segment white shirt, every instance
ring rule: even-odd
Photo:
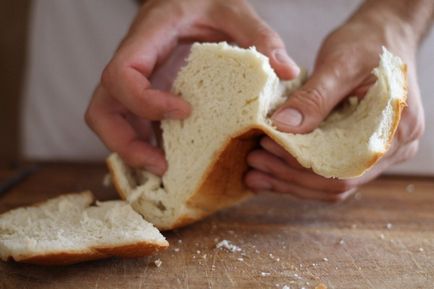
[[[28,54],[28,66],[24,96],[22,120],[23,156],[34,159],[91,160],[102,160],[109,153],[98,138],[88,129],[83,120],[83,116],[93,90],[99,80],[101,72],[124,35],[137,11],[136,1],[99,0],[50,0],[34,0],[33,6]],[[317,52],[324,37],[347,18],[359,6],[360,0],[307,1],[295,0],[250,0],[259,15],[277,31],[283,39],[290,55],[301,66],[311,69]],[[429,48],[434,46],[434,33],[431,32],[422,46],[419,55],[418,73],[426,115],[426,132],[421,142],[419,152],[415,158],[401,165],[396,166],[389,171],[410,174],[427,174],[434,175],[434,97],[432,93],[434,86],[432,79],[434,72],[434,58]]]

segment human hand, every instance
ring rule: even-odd
[[[169,0],[165,1],[151,0],[144,4],[126,36],[102,74],[101,80],[93,95],[85,116],[86,122],[111,151],[117,152],[130,166],[146,169],[161,176],[168,167],[162,150],[152,144],[154,135],[151,122],[166,119],[182,119],[188,117],[191,110],[189,104],[169,92],[153,89],[149,80],[154,71],[166,60],[179,43],[189,41],[231,41],[242,47],[256,46],[257,50],[268,56],[272,66],[281,78],[290,79],[298,75],[299,69],[287,54],[282,40],[267,24],[263,22],[245,0]]]
[[[279,130],[294,133],[307,133],[316,128],[335,106],[348,96],[353,95],[363,97],[369,87],[375,82],[375,78],[371,73],[373,68],[378,65],[381,48],[384,44],[392,53],[401,57],[408,67],[408,106],[404,111],[396,135],[388,152],[374,167],[361,177],[346,180],[330,179],[317,175],[310,170],[304,168],[290,155],[267,136],[261,140],[261,149],[251,152],[248,157],[248,163],[253,168],[245,177],[246,184],[255,191],[271,190],[282,193],[288,193],[303,198],[331,201],[343,200],[354,192],[357,187],[373,179],[392,165],[411,158],[417,152],[418,140],[424,132],[424,119],[420,93],[416,75],[415,56],[418,41],[408,26],[394,18],[387,18],[387,13],[382,15],[383,19],[374,17],[374,14],[361,14],[355,16],[327,37],[319,52],[313,74],[303,87],[294,93],[272,116],[273,121]]]

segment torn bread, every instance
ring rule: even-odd
[[[301,86],[305,79],[305,74],[293,81],[280,81],[272,69],[267,58],[253,48],[242,49],[224,43],[214,44],[193,44],[187,64],[178,74],[173,87],[173,92],[181,96],[193,106],[192,116],[185,120],[162,120],[163,144],[169,168],[162,179],[145,171],[131,169],[114,153],[107,160],[117,190],[144,218],[160,229],[172,229],[195,221],[217,210],[237,203],[251,194],[243,184],[243,175],[247,169],[246,156],[257,143],[257,137],[266,134],[278,143],[303,166],[322,176],[345,179],[359,176],[375,164],[388,149],[400,118],[407,94],[406,67],[399,58],[384,49],[378,67],[372,72],[378,79],[360,102],[355,98],[349,98],[349,103],[341,110],[333,112],[317,129],[307,134],[290,134],[277,131],[269,118],[271,114],[293,91]]]
[[[24,207],[15,209],[0,215],[0,259],[5,260],[13,260],[21,262],[50,265],[59,264],[70,264],[90,260],[105,258],[113,256],[126,257],[136,257],[145,256],[168,247],[168,243],[159,231],[133,210],[130,205],[123,201],[117,201],[97,202],[96,206],[91,206],[94,200],[92,193],[88,191],[76,194],[64,195],[30,207]]]

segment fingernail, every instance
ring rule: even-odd
[[[294,75],[296,76],[300,73],[300,69],[296,63],[291,59],[283,49],[278,49],[274,51],[274,58],[279,62],[290,67],[291,68]]]
[[[286,108],[276,113],[272,118],[274,122],[277,122],[282,125],[292,127],[297,127],[302,124],[303,119],[303,115],[297,110],[293,108]]]

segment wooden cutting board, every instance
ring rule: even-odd
[[[165,234],[172,247],[159,255],[137,259],[110,259],[63,267],[48,267],[0,262],[0,288],[162,288],[316,288],[321,282],[328,288],[358,289],[371,288],[379,289],[386,288],[434,288],[434,178],[392,178],[380,179],[362,188],[355,197],[341,204],[328,204],[304,201],[281,195],[261,195],[235,208],[223,211],[194,225]],[[0,212],[22,205],[27,205],[62,193],[92,189],[100,199],[116,198],[113,189],[102,186],[105,169],[102,165],[53,164],[43,166],[41,170],[16,188],[0,198]],[[240,251],[233,252],[215,245],[224,240],[238,247]],[[156,260],[161,260],[161,266],[156,267]],[[0,175],[10,175],[2,171]]]

